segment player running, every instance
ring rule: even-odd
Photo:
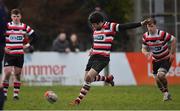
[[[93,82],[100,81],[104,81],[114,86],[114,82],[113,79],[114,79],[113,75],[103,76],[99,75],[100,71],[106,66],[107,66],[110,60],[110,51],[112,47],[112,43],[116,32],[134,28],[139,27],[148,23],[148,21],[147,20],[141,21],[143,22],[135,23],[123,24],[113,23],[105,21],[103,15],[99,12],[96,11],[90,14],[88,19],[91,25],[92,25],[93,33],[93,44],[92,48],[90,52],[90,57],[88,62],[86,66],[85,73],[85,79],[84,77],[85,83],[81,89],[80,92],[79,96],[73,101],[72,101],[71,105],[75,105],[79,104],[88,92],[90,89],[90,84]]]
[[[153,62],[152,61],[153,68],[153,73],[158,87],[164,95],[163,100],[166,101],[171,100],[171,95],[169,94],[168,87],[168,83],[166,77],[166,75],[168,72],[172,62],[175,55],[176,49],[176,40],[174,36],[162,30],[157,29],[156,22],[156,20],[152,18],[150,18],[149,21],[152,21],[148,23],[147,26],[148,31],[145,33],[144,34],[142,40],[143,40],[142,49],[142,53],[149,58],[152,54]]]
[[[34,42],[37,37],[33,29],[31,29],[31,27],[21,22],[22,15],[19,9],[14,9],[12,10],[11,11],[11,17],[12,21],[8,23],[7,22],[7,27],[5,35],[6,35],[5,57],[4,60],[4,72],[5,74],[3,80],[3,90],[6,100],[7,98],[7,94],[9,85],[9,81],[11,74],[14,74],[14,92],[13,99],[15,100],[19,100],[19,93],[21,84],[20,79],[20,77],[24,61],[24,49],[28,47]],[[24,45],[23,44],[24,39],[27,35],[28,36],[31,42]]]

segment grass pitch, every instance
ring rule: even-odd
[[[25,87],[25,86],[21,87],[20,97],[20,101],[13,101],[12,96],[12,87],[9,88],[8,99],[4,107],[5,110],[176,110],[180,109],[180,86],[176,85],[177,86],[170,86],[170,91],[172,95],[173,99],[172,101],[164,102],[162,100],[162,95],[158,89],[154,86],[117,86],[113,87],[107,86],[92,86],[90,91],[79,106],[70,106],[69,103],[76,98],[79,94],[79,93],[81,86],[54,86],[50,87],[42,86]],[[58,100],[56,103],[52,104],[45,100],[44,96],[44,92],[48,90],[53,90],[58,96]]]

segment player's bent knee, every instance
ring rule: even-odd
[[[167,72],[167,70],[163,68],[159,68],[161,69],[158,69],[158,75],[157,73],[158,78],[164,78]]]
[[[161,72],[159,73],[157,74],[159,75],[157,75],[159,79],[164,78],[165,77],[165,73]]]

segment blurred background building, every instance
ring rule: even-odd
[[[88,24],[87,18],[89,14],[96,9],[100,9],[106,14],[108,19],[112,21],[120,23],[135,22],[140,21],[148,17],[152,16],[156,18],[158,23],[158,27],[176,36],[178,41],[177,48],[179,52],[180,50],[180,16],[180,1],[178,0],[15,0],[3,0],[9,11],[13,8],[20,8],[23,13],[23,21],[29,25],[36,30],[40,37],[39,43],[35,45],[35,50],[44,51],[50,51],[52,44],[53,40],[57,37],[61,30],[63,30],[67,33],[68,39],[72,33],[77,33],[80,45],[80,51],[85,51],[91,47],[91,43],[92,39],[91,38],[92,32]],[[118,51],[129,52],[140,51],[141,45],[141,37],[145,30],[145,28],[139,28],[124,32],[120,32],[115,39],[113,46],[113,51]]]
[[[142,17],[146,18],[147,17],[152,16],[150,17],[155,17],[157,21],[157,24],[159,28],[164,30],[174,35],[177,39],[177,50],[179,53],[180,49],[180,7],[177,7],[180,5],[180,1],[178,0],[136,0],[134,1],[135,19],[137,20]],[[139,31],[135,34],[138,36],[140,35],[141,31]],[[140,46],[138,46],[137,45],[136,50],[138,50]],[[135,44],[138,45],[138,44],[139,43]]]

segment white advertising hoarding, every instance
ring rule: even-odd
[[[47,52],[36,52],[32,54],[26,54],[25,57],[25,61],[23,70],[22,75],[22,80],[25,84],[30,85],[51,85],[55,84],[66,85],[82,85],[84,82],[84,78],[85,68],[89,58],[88,53],[88,52],[71,53],[65,54],[67,53]],[[109,66],[109,70],[111,75],[112,73],[114,76],[115,85],[137,85],[150,84],[154,84],[154,80],[153,77],[149,77],[148,74],[150,69],[148,67],[149,62],[146,59],[143,54],[139,53],[111,53],[111,60]],[[170,83],[175,84],[179,83],[180,76],[180,63],[180,55],[179,52],[176,56],[176,62],[174,66],[173,64],[170,70],[172,78],[170,78]],[[97,83],[93,83],[93,85],[102,85],[105,83],[101,82],[95,82]],[[104,71],[101,71],[100,75],[104,75]]]
[[[22,81],[29,85],[51,85],[55,84],[68,85],[81,85],[85,82],[84,81],[85,68],[89,58],[88,53],[84,52],[76,53],[71,53],[65,54],[67,53],[46,52],[36,52],[32,54],[26,54],[25,57],[25,61],[22,74]],[[97,83],[93,85],[103,85],[102,81]]]
[[[25,56],[25,60],[24,67],[22,75],[22,80],[23,80],[29,84],[32,85],[36,84],[39,85],[50,85],[54,83],[65,85],[79,85],[83,83],[84,73],[85,66],[88,58],[88,55],[85,53],[71,53],[67,54],[51,52],[36,52],[32,54],[26,54]]]

